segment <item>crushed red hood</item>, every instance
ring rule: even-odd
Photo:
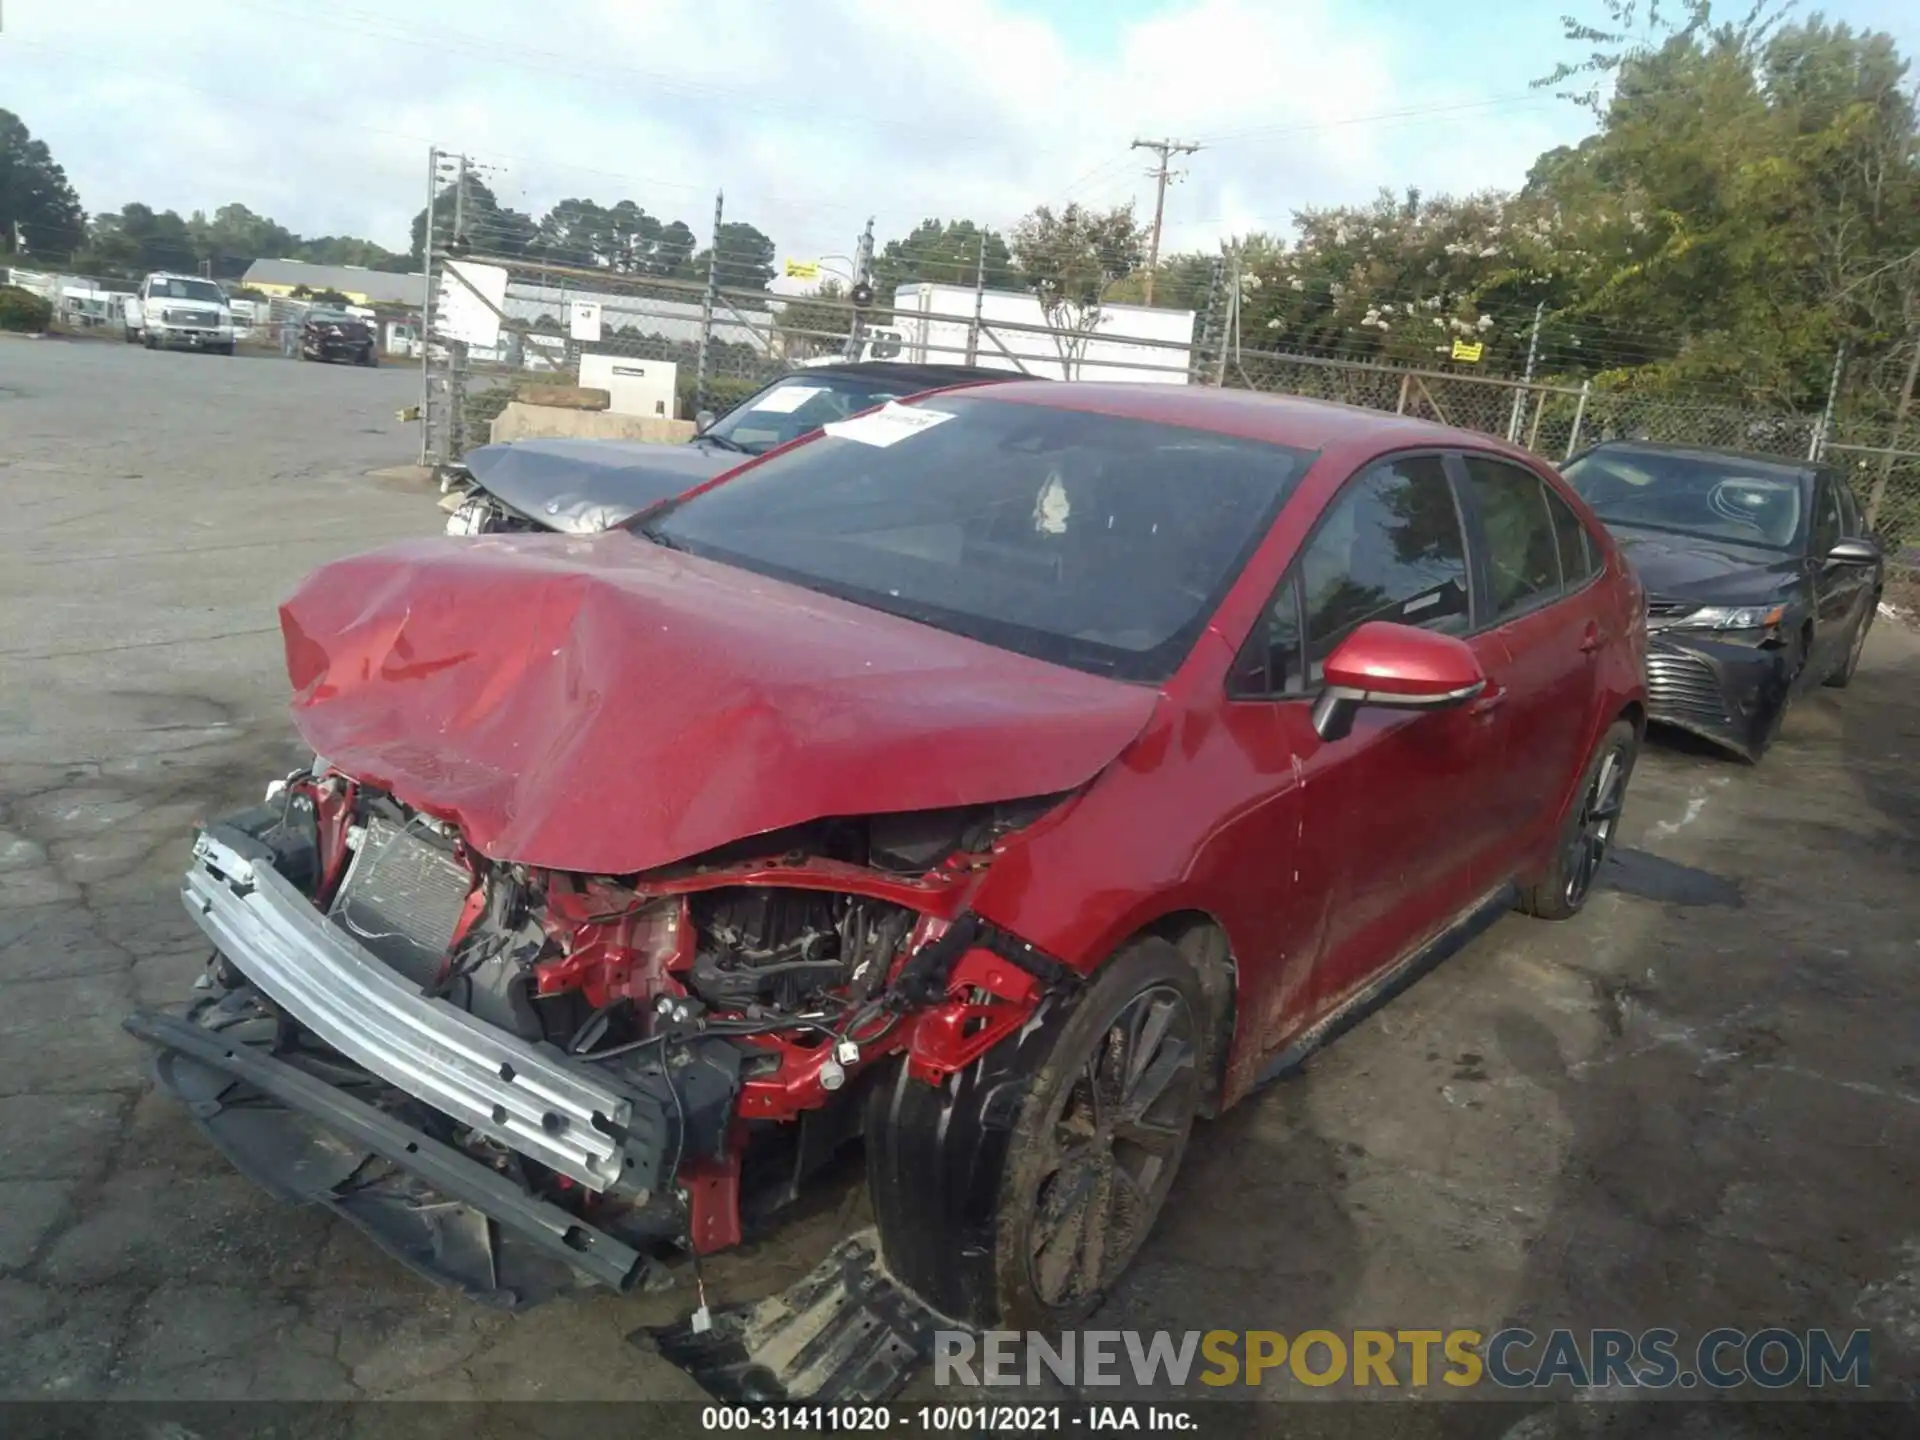
[[[281,609],[296,726],[315,751],[341,770],[459,828],[488,857],[572,872],[623,874],[655,868],[729,842],[813,819],[988,803],[1070,790],[1095,776],[1143,728],[1158,699],[1154,691],[1056,666],[612,531],[588,540],[544,536],[418,541],[330,564],[311,575]]]

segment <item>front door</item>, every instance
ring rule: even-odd
[[[1875,572],[1872,566],[1832,561],[1827,556],[1841,538],[1853,538],[1861,532],[1858,519],[1849,527],[1847,511],[1858,511],[1841,492],[1842,481],[1827,473],[1817,477],[1809,560],[1815,609],[1814,643],[1802,681],[1805,685],[1817,685],[1842,665],[1865,606],[1872,603],[1871,592]]]
[[[1312,868],[1323,904],[1317,955],[1298,1018],[1325,1014],[1454,918],[1474,899],[1475,873],[1499,832],[1473,800],[1486,770],[1496,762],[1492,711],[1476,702],[1457,709],[1423,713],[1363,709],[1348,737],[1324,743],[1305,725],[1298,760],[1302,868]],[[1346,484],[1317,523],[1288,575],[1298,594],[1302,651],[1296,706],[1308,710],[1326,659],[1353,630],[1370,619],[1407,624],[1465,637],[1474,630],[1463,527],[1453,485],[1439,454],[1399,456],[1377,463]]]

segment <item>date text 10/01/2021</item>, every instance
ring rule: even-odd
[[[787,1404],[763,1406],[707,1406],[702,1409],[701,1428],[713,1432],[821,1431],[827,1434],[895,1431],[908,1434],[1002,1432],[1039,1432],[1129,1430],[1188,1433],[1199,1429],[1194,1416],[1187,1410],[1155,1405],[1018,1406],[942,1405],[897,1409],[881,1405],[816,1406]]]

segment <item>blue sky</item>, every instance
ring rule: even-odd
[[[791,256],[849,251],[868,214],[883,240],[929,215],[1006,225],[1036,203],[1152,204],[1134,136],[1168,134],[1207,141],[1168,196],[1168,245],[1199,247],[1250,229],[1284,230],[1293,211],[1417,185],[1427,193],[1516,186],[1539,151],[1587,132],[1584,114],[1528,85],[1567,53],[1558,14],[1599,8],[1596,0],[814,0],[577,0],[536,8],[514,0],[193,0],[9,0],[0,46],[0,98],[54,149],[92,211],[138,200],[187,212],[237,200],[306,234],[357,233],[398,247],[421,200],[427,146],[435,143],[474,155],[503,201],[537,213],[567,195],[632,200],[704,232],[716,187],[727,190],[728,215],[760,225]],[[1894,30],[1909,55],[1920,56],[1920,5],[1910,0],[1848,0],[1824,7],[1834,17]]]

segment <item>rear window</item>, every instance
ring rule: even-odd
[[[1177,667],[1312,459],[1306,452],[1184,427],[954,394],[829,425],[824,435],[681,503],[641,531],[657,541],[1050,661],[1120,678],[1161,681]]]

